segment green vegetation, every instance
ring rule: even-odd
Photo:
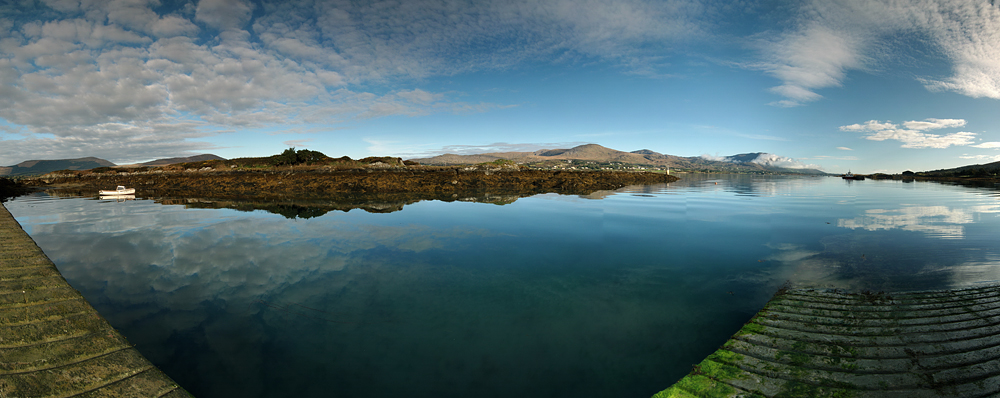
[[[725,381],[746,378],[746,373],[732,365],[745,360],[742,355],[723,349],[719,349],[695,367],[691,374],[683,378],[673,386],[656,394],[653,398],[700,397],[727,397],[734,396],[738,391]],[[760,397],[756,393],[750,397]]]
[[[507,159],[497,159],[490,162],[486,162],[477,164],[477,166],[516,166],[517,162]]]
[[[272,169],[278,167],[315,166],[325,166],[339,168],[354,168],[363,167],[380,162],[384,164],[395,166],[406,164],[400,158],[392,157],[369,157],[358,160],[354,160],[349,157],[331,158],[321,152],[304,149],[298,150],[292,147],[278,154],[267,157],[255,158],[239,158],[227,160],[212,160],[179,164],[165,167],[171,168],[192,169],[198,170],[207,167],[215,169],[258,170]],[[416,164],[414,161],[409,164]]]
[[[792,365],[797,366],[801,366],[809,362],[810,355],[801,352],[795,351],[780,351],[776,354],[775,359],[780,361],[787,356],[787,362]]]
[[[762,325],[756,323],[752,320],[744,325],[734,336],[739,336],[751,334],[761,334],[765,331],[766,327]]]
[[[88,170],[90,171],[88,172],[101,174],[114,173],[121,174],[147,171],[153,169],[153,167],[143,166],[139,167],[99,167]],[[71,170],[66,172],[72,172]]]
[[[381,163],[391,165],[397,165],[402,163],[402,159],[395,157],[367,157],[357,161],[361,163],[366,164]]]
[[[294,147],[292,147],[287,149],[280,154],[271,157],[273,164],[277,166],[288,165],[295,165],[304,164],[309,165],[321,162],[329,158],[324,154],[318,151],[313,151],[304,149],[296,151]]]
[[[703,375],[689,375],[680,380],[673,386],[654,395],[653,398],[676,398],[699,397],[728,397],[736,393],[736,390],[727,384],[719,382]]]

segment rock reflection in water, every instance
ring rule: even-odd
[[[284,196],[279,198],[254,196],[236,197],[163,196],[152,192],[139,193],[139,198],[148,199],[164,205],[180,205],[190,208],[213,209],[230,209],[249,212],[259,210],[281,215],[290,219],[307,219],[321,216],[331,211],[347,211],[358,209],[371,213],[390,213],[400,211],[406,206],[422,201],[463,202],[503,205],[511,204],[521,198],[537,195],[537,192],[456,192],[378,193],[358,193],[317,196]],[[83,190],[62,188],[45,190],[46,194],[53,197],[71,198],[78,197],[92,197],[92,192]],[[593,191],[577,192],[581,197],[600,199],[611,194],[615,191]],[[136,200],[136,194],[125,196],[99,196],[100,200]]]
[[[252,211],[261,210],[281,215],[289,219],[307,219],[321,216],[329,212],[336,211],[346,212],[351,210],[358,209],[371,213],[390,213],[403,210],[404,206],[422,201],[433,200],[448,202],[454,201],[503,205],[513,203],[520,198],[530,196],[526,194],[521,195],[513,194],[503,195],[486,193],[472,196],[459,195],[407,194],[381,195],[377,194],[342,196],[319,199],[255,200],[216,199],[208,198],[152,198],[155,202],[166,205],[182,205],[188,208],[227,209],[242,211]]]

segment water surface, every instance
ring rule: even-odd
[[[335,211],[304,218],[267,212],[162,205],[146,199],[120,202],[88,198],[56,199],[40,193],[4,204],[76,288],[151,361],[198,397],[466,397],[470,396],[593,397],[647,397],[671,385],[739,329],[782,284],[878,291],[921,290],[973,286],[1000,280],[1000,196],[992,189],[894,181],[846,181],[834,178],[690,175],[673,184],[635,187],[585,196],[539,195],[505,204],[427,201],[408,204],[395,212]]]

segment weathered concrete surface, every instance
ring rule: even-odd
[[[962,290],[900,293],[866,293],[850,294],[838,291],[798,289],[779,292],[758,314],[717,351],[695,367],[690,374],[655,397],[1000,397],[1000,285]]]
[[[0,205],[0,397],[191,397],[188,393],[155,367],[136,350],[67,283],[55,266],[13,218],[6,208]]]

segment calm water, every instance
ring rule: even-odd
[[[431,201],[419,202],[392,213],[334,212],[308,219],[290,219],[269,212],[187,208],[141,200],[122,202],[28,196],[5,205],[57,265],[65,277],[148,358],[198,397],[513,397],[647,397],[671,385],[740,328],[782,284],[868,290],[919,290],[971,286],[1000,280],[1000,196],[996,190],[893,181],[850,182],[835,178],[688,176],[670,185],[635,187],[583,197],[550,194],[520,199],[509,205]]]

